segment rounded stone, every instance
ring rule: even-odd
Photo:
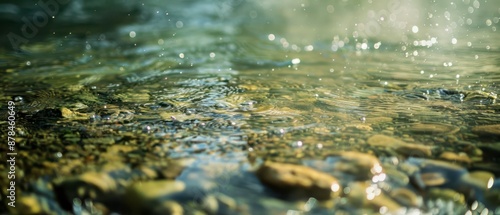
[[[454,190],[450,189],[434,188],[430,188],[427,193],[427,196],[431,199],[441,199],[447,201],[452,201],[461,204],[465,204],[465,199],[464,195]]]
[[[423,201],[422,197],[416,194],[412,191],[408,189],[404,188],[397,188],[392,191],[391,190],[390,196],[398,202],[403,205],[407,207],[421,207],[423,203]]]
[[[340,171],[354,175],[358,180],[367,180],[372,179],[373,176],[383,173],[383,169],[381,165],[379,160],[373,155],[365,153],[352,151],[339,152],[337,157],[341,159],[335,162],[333,168],[334,166],[334,171]]]
[[[125,191],[125,198],[130,210],[132,214],[142,214],[146,212],[152,214],[182,214],[182,206],[171,200],[171,196],[184,190],[186,186],[183,182],[179,181],[165,180],[154,181],[138,182],[131,185]]]
[[[463,183],[469,184],[482,190],[486,190],[492,186],[495,178],[495,174],[485,171],[473,171],[471,172],[463,175],[460,180]]]
[[[404,144],[397,147],[396,150],[398,153],[408,157],[428,157],[432,156],[432,148],[431,146],[416,144]]]
[[[421,134],[453,134],[461,130],[457,127],[451,125],[434,123],[422,123],[420,124],[416,124],[412,125],[409,129],[410,132]]]
[[[403,207],[383,192],[378,188],[368,182],[354,182],[349,184],[350,191],[346,195],[347,203],[355,207],[359,207],[368,208],[378,211],[381,207],[385,207],[390,214],[398,214]]]
[[[377,134],[368,138],[367,143],[372,146],[377,146],[390,147],[402,145],[407,143],[389,136]]]
[[[492,125],[487,125],[477,126],[473,128],[472,127],[472,132],[480,136],[495,136],[500,137],[500,124],[496,124]]]
[[[444,160],[456,162],[469,164],[470,162],[471,164],[471,159],[469,158],[467,154],[463,153],[458,154],[453,152],[443,152],[439,157],[439,158]]]
[[[326,200],[339,195],[341,189],[342,190],[341,186],[336,178],[330,175],[305,166],[282,163],[266,162],[260,166],[256,172],[257,177],[265,184],[280,191],[292,194],[299,198],[306,197],[313,197],[319,200]]]
[[[370,137],[367,141],[369,145],[374,146],[389,147],[393,148],[400,154],[410,157],[428,157],[432,155],[432,147],[424,145],[418,144],[413,144],[407,143],[403,141],[389,136],[377,134]]]
[[[420,174],[420,178],[425,185],[428,186],[438,186],[442,185],[446,183],[446,179],[441,173],[437,172],[432,172],[434,173],[424,173]]]

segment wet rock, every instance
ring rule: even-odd
[[[400,212],[400,210],[404,208],[384,193],[378,187],[367,182],[356,182],[349,184],[350,191],[346,195],[347,201],[348,199],[348,204],[358,208],[370,208],[375,211],[379,212],[381,207],[385,207],[388,212],[395,213]]]
[[[355,124],[350,124],[345,126],[348,128],[354,128],[361,131],[372,131],[373,129],[369,124],[359,123]]]
[[[439,199],[447,201],[452,201],[461,204],[465,204],[465,199],[464,195],[458,192],[451,189],[434,188],[430,188],[427,193],[427,197],[431,199]]]
[[[405,142],[389,136],[377,134],[370,137],[367,141],[367,143],[373,146],[377,146],[390,147],[398,146],[406,144]]]
[[[432,156],[432,147],[430,146],[415,144],[405,144],[396,148],[396,150],[398,153],[408,157],[428,157]]]
[[[131,214],[183,214],[183,209],[180,204],[172,200],[172,196],[183,191],[186,187],[184,183],[179,181],[165,180],[160,180],[158,181],[151,181],[135,183],[129,186],[125,192],[125,198]]]
[[[486,190],[492,187],[494,182],[495,177],[492,173],[485,171],[474,171],[467,174],[465,174],[459,179],[462,183],[470,185],[476,188],[478,188],[482,190]]]
[[[211,195],[209,195],[204,198],[203,197],[202,204],[202,208],[209,214],[217,214],[217,212],[219,209],[219,205],[215,196]]]
[[[333,160],[336,160],[334,164],[334,171],[340,171],[351,174],[358,180],[370,180],[376,175],[383,173],[383,169],[381,165],[379,160],[373,155],[360,152],[351,151],[342,152],[338,153],[338,156],[334,157],[329,157]]]
[[[367,141],[369,145],[394,148],[399,154],[410,157],[428,157],[432,155],[432,148],[429,146],[417,144],[413,144],[407,143],[403,141],[389,136],[377,134],[370,137]]]
[[[414,173],[411,177],[411,181],[414,186],[419,189],[423,189],[427,187],[441,186],[448,187],[456,187],[458,182],[457,179],[467,172],[463,167],[447,162],[435,160],[422,159],[414,158],[410,158],[407,162],[416,164],[420,169],[419,171]]]
[[[392,183],[396,183],[401,186],[405,186],[409,183],[409,179],[408,175],[401,171],[400,171],[397,169],[392,165],[387,165],[387,168],[384,164],[384,171],[387,175],[388,178],[390,178]]]
[[[408,131],[419,134],[453,134],[459,131],[461,129],[460,128],[450,125],[445,124],[429,123],[424,123],[420,124],[415,124],[410,127]]]
[[[36,197],[37,196],[31,195],[29,196],[25,196],[21,197],[18,201],[18,208],[15,208],[17,209],[12,212],[15,214],[42,214],[43,212],[42,206],[39,203]]]
[[[178,203],[174,201],[164,201],[154,207],[152,210],[151,214],[156,215],[180,215],[184,214],[184,210],[182,206]]]
[[[423,203],[423,201],[422,197],[418,195],[414,192],[408,189],[404,188],[397,188],[390,192],[390,196],[395,200],[401,204],[407,207],[421,207]]]
[[[462,163],[466,164],[470,164],[471,163],[471,159],[469,158],[467,154],[463,153],[459,153],[459,154],[452,152],[444,152],[438,157],[441,159],[449,161]]]
[[[41,196],[31,194],[29,195],[21,196],[16,203],[16,207],[11,209],[11,213],[20,215],[35,214],[54,214],[69,215],[69,213],[60,208],[56,201],[52,200],[54,199],[45,198]]]
[[[77,198],[86,198],[95,199],[99,198],[104,197],[108,194],[116,190],[118,187],[117,181],[110,176],[106,173],[88,172],[81,175],[72,177],[65,179],[60,179],[55,181],[54,184],[55,184],[54,189],[59,199],[64,199],[67,201]],[[64,202],[65,207],[67,207],[70,202]]]
[[[437,172],[432,172],[434,173],[423,173],[419,176],[425,186],[436,186],[443,185],[447,180],[441,173]]]
[[[472,132],[480,136],[487,136],[485,137],[491,136],[500,137],[500,124],[496,124],[492,125],[487,125],[477,126],[473,128],[472,127]]]
[[[260,166],[256,172],[257,177],[265,184],[272,188],[289,194],[295,198],[306,198],[313,197],[319,200],[326,200],[338,195],[342,189],[336,178],[330,175],[305,166],[281,163],[266,162]]]
[[[63,107],[60,109],[62,117],[67,119],[76,120],[84,120],[88,119],[89,116],[87,114],[83,114],[75,111],[73,111],[65,107]]]

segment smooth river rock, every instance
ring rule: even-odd
[[[340,191],[342,190],[341,186],[336,178],[326,173],[318,171],[309,167],[283,163],[266,162],[260,166],[256,172],[257,177],[262,181],[262,183],[272,188],[289,194],[289,196],[297,198],[306,198],[313,197],[319,200],[326,200],[339,195]]]
[[[480,136],[493,136],[500,137],[500,124],[496,124],[492,125],[487,125],[477,126],[473,128],[472,127],[472,132]]]
[[[422,123],[420,124],[416,124],[412,125],[409,129],[409,131],[413,133],[424,134],[453,134],[459,131],[461,129],[452,125],[433,123]]]
[[[375,176],[383,173],[383,168],[379,160],[373,155],[365,153],[353,151],[347,151],[343,152],[339,152],[335,157],[330,158],[339,160],[335,162],[333,167],[334,171],[339,171],[347,173],[353,175],[358,180],[370,180]]]
[[[153,215],[165,214],[178,215],[183,214],[183,209],[180,204],[172,200],[172,195],[179,193],[185,190],[186,185],[182,181],[164,180],[157,180],[159,181],[136,182],[128,187],[125,193],[125,199],[128,205],[131,214],[155,214]]]
[[[397,152],[402,155],[409,157],[430,157],[432,154],[432,147],[430,146],[419,144],[407,143],[403,141],[389,136],[377,134],[372,136],[368,138],[367,143],[372,146],[376,146],[393,148]]]

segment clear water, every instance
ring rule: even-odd
[[[256,153],[257,163],[273,158],[275,150],[283,157],[277,160],[306,164],[308,159],[322,161],[325,152],[343,150],[366,151],[366,141],[371,135],[382,134],[435,147],[442,151],[457,151],[456,143],[499,146],[498,138],[481,139],[471,133],[473,126],[500,124],[499,107],[495,100],[500,80],[500,35],[497,31],[500,17],[500,2],[491,0],[429,1],[394,0],[390,1],[303,1],[291,0],[275,2],[263,1],[176,1],[166,2],[151,0],[136,5],[139,15],[131,20],[108,27],[92,29],[82,35],[78,32],[83,26],[77,23],[68,27],[51,28],[52,33],[40,35],[22,46],[23,52],[1,51],[0,58],[2,73],[0,99],[5,104],[12,98],[22,99],[18,110],[29,115],[45,108],[67,107],[81,103],[92,107],[79,112],[96,113],[97,106],[112,105],[132,111],[135,115],[130,124],[117,128],[102,122],[103,128],[134,132],[146,130],[153,139],[162,139],[169,134],[175,139],[167,147],[176,149],[162,156],[169,158],[195,158],[194,162],[177,180],[190,181],[189,174],[194,174],[203,180],[226,184],[217,180],[228,179],[228,188],[221,191],[240,201],[255,206],[255,211],[284,213],[288,210],[299,210],[296,204],[270,197],[248,171],[254,167],[248,162],[249,153]],[[456,134],[419,135],[410,132],[410,126],[420,123],[440,123],[461,128]],[[168,127],[168,122],[173,119],[206,121],[207,126],[200,130]],[[106,96],[83,98],[58,91],[86,88]],[[202,167],[206,164],[228,168],[212,175]],[[306,155],[302,160],[293,155],[301,148]],[[121,3],[112,2],[109,7],[111,11]],[[489,165],[498,165],[498,159],[492,159]],[[176,107],[172,109],[161,105],[168,103]],[[385,154],[378,154],[381,160],[387,159]],[[25,133],[36,133],[30,127]],[[241,194],[241,190],[248,192],[247,196]],[[88,16],[95,12],[84,11]],[[65,126],[75,126],[65,121]]]

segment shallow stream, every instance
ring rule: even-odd
[[[497,101],[500,79],[500,2],[491,0],[427,1],[396,0],[386,1],[243,1],[170,1],[149,0],[125,5],[119,2],[73,1],[60,10],[48,24],[41,26],[37,35],[16,48],[7,40],[0,52],[0,99],[2,118],[8,117],[8,101],[15,101],[16,179],[16,208],[8,207],[7,190],[2,190],[1,214],[364,214],[500,214],[500,106]],[[2,187],[7,187],[9,166],[4,162],[0,167]],[[23,22],[8,22],[1,10],[0,17],[13,32],[23,27]],[[19,17],[34,17],[39,7],[10,4],[28,7]],[[8,122],[3,120],[1,138],[8,139]],[[2,151],[9,151],[7,144],[1,144]]]

